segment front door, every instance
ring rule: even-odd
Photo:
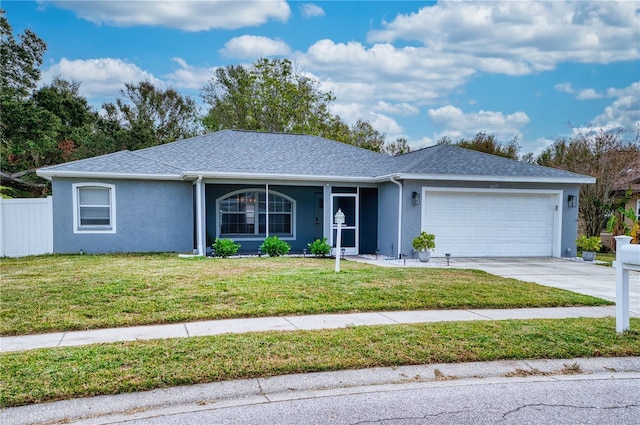
[[[334,193],[332,196],[332,229],[330,245],[335,247],[337,239],[337,226],[333,223],[336,212],[340,209],[345,216],[345,222],[342,226],[341,235],[342,235],[341,246],[345,251],[345,255],[358,255],[358,216],[358,193]]]
[[[315,195],[315,209],[314,240],[321,240],[323,237],[323,217],[324,211],[323,204],[324,202],[322,193],[320,193]]]

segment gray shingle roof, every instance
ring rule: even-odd
[[[285,176],[317,177],[322,176],[361,179],[367,179],[398,174],[425,175],[432,176],[437,175],[550,178],[562,180],[568,178],[586,178],[581,175],[525,163],[448,145],[440,145],[393,157],[316,136],[307,135],[230,130],[226,130],[132,152],[126,151],[48,167],[38,170],[43,176],[72,175],[144,176],[172,179],[187,174],[237,174],[249,177],[257,175],[271,175],[274,179]]]
[[[405,154],[393,158],[395,162],[394,166],[397,172],[412,174],[449,175],[489,176],[520,177],[574,178],[586,177],[579,174],[557,169],[531,164],[467,149],[452,145],[438,145]]]

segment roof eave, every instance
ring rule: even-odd
[[[227,179],[250,180],[268,180],[291,181],[311,181],[324,182],[328,181],[347,182],[351,182],[372,183],[376,181],[375,177],[367,176],[352,176],[328,175],[285,174],[257,173],[235,172],[207,172],[190,171],[183,173],[183,177],[188,180],[200,177],[208,179]]]
[[[394,173],[375,178],[376,182],[388,181],[392,177],[397,179],[410,180],[424,180],[447,181],[476,181],[499,182],[538,183],[548,183],[581,184],[595,184],[596,178],[586,176],[582,177],[555,177],[533,176],[500,176],[478,175],[464,175],[442,174],[426,174],[404,173]]]
[[[50,170],[43,169],[35,171],[37,175],[46,179],[50,180],[55,177],[69,178],[120,179],[158,180],[184,180],[181,175],[159,174],[126,173],[91,172],[68,171],[56,170]]]

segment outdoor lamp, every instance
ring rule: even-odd
[[[576,207],[576,196],[574,195],[568,195],[567,201],[568,203],[568,207],[572,208]]]
[[[412,205],[419,205],[420,203],[420,194],[421,193],[413,191],[415,192],[412,192]]]

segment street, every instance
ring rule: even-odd
[[[612,379],[608,376],[579,376],[557,379],[519,378],[469,379],[457,381],[400,384],[375,387],[356,387],[341,391],[317,391],[281,400],[247,400],[247,404],[224,407],[213,403],[202,410],[168,413],[146,412],[149,417],[140,420],[117,422],[127,424],[283,424],[389,424],[519,424],[640,424],[640,377],[636,373],[633,379]]]

